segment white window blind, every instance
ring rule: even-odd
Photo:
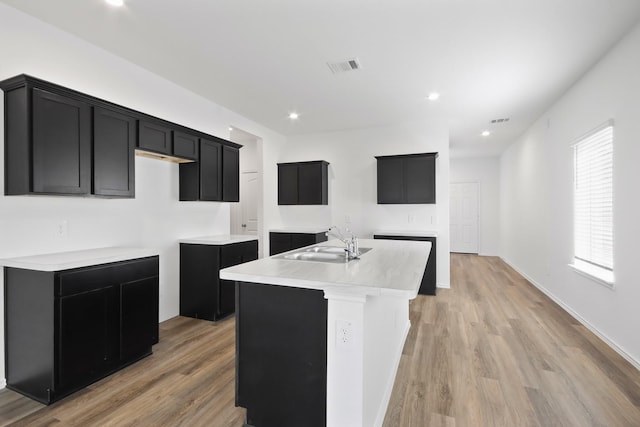
[[[574,180],[574,256],[577,261],[582,261],[594,267],[612,272],[613,268],[613,126],[611,122],[580,139],[574,146],[575,175]]]

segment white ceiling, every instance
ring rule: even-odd
[[[452,155],[496,155],[514,140],[640,19],[640,0],[230,0],[125,0],[125,7],[116,9],[99,0],[1,0],[1,1],[104,48],[217,103],[285,135],[311,133],[388,125],[429,116],[444,117],[450,125]],[[326,63],[358,57],[363,69],[334,76]],[[442,94],[439,101],[429,102],[424,97],[433,90]],[[295,109],[301,118],[293,123],[286,116]],[[489,124],[492,119],[510,117],[508,122],[498,125]],[[479,135],[486,128],[494,133],[485,139]]]

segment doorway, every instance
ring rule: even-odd
[[[259,237],[259,213],[260,185],[261,179],[259,169],[259,155],[258,144],[261,139],[256,136],[235,127],[230,127],[230,140],[243,146],[240,150],[240,201],[237,203],[232,203],[230,211],[230,226],[231,234],[242,235],[255,235]]]
[[[479,186],[478,182],[470,182],[466,183],[450,183],[450,252],[461,253],[472,253],[477,254],[479,245]]]

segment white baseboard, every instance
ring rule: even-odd
[[[6,379],[2,378],[1,380],[0,378],[0,389],[4,389],[6,386]]]
[[[398,347],[394,360],[394,367],[393,371],[388,378],[387,384],[379,407],[374,426],[377,427],[381,427],[383,423],[390,400],[398,370],[402,354],[411,325],[410,321],[407,321],[406,327],[404,332],[404,336],[401,343]]]
[[[640,370],[640,362],[634,358],[616,343],[599,330],[593,325],[552,293],[546,288],[538,283],[516,266],[504,257],[501,257],[501,259],[526,279],[538,289],[550,298],[568,313],[593,333],[621,356],[634,366],[636,369]]]
[[[439,282],[436,284],[436,288],[439,288],[450,289],[450,284],[448,283],[443,283]]]

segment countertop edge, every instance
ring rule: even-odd
[[[178,243],[193,244],[203,245],[222,246],[232,244],[258,240],[258,236],[232,235],[218,235],[216,236],[205,236],[190,238],[182,238],[178,240]]]
[[[159,251],[149,248],[119,247],[108,247],[106,248],[95,248],[83,250],[31,255],[21,257],[0,259],[0,265],[6,267],[48,272],[59,271],[104,264],[137,259],[155,256],[159,256]]]

